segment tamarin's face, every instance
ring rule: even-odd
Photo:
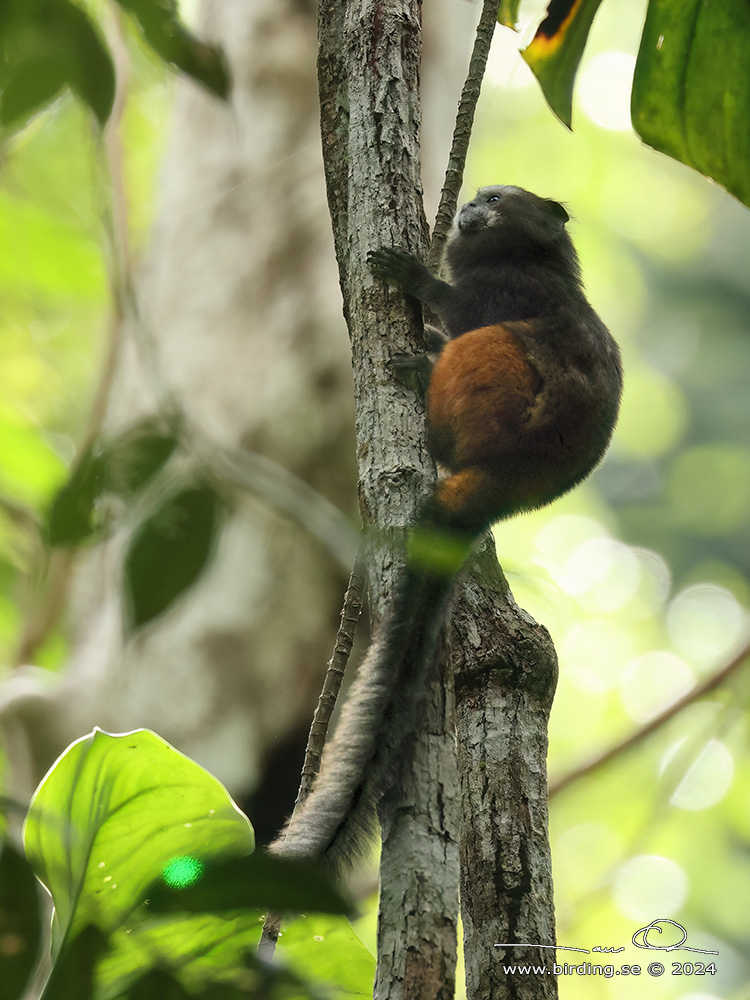
[[[546,253],[558,249],[565,256],[574,253],[570,239],[565,229],[569,217],[564,207],[557,202],[539,197],[523,189],[513,186],[496,185],[481,188],[470,202],[464,204],[456,215],[448,243],[448,259],[468,256],[476,263],[480,258],[515,257],[535,257],[541,252]]]

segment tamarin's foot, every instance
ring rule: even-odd
[[[401,354],[394,355],[386,362],[386,366],[398,381],[417,392],[424,402],[431,377],[434,362],[428,354],[422,353],[413,355]]]

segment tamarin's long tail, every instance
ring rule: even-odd
[[[440,502],[441,484],[409,537],[406,569],[398,583],[392,607],[358,671],[347,698],[332,741],[326,747],[319,773],[309,797],[298,807],[285,833],[271,846],[274,852],[289,856],[317,857],[338,872],[368,848],[376,831],[377,804],[393,780],[401,752],[414,729],[428,667],[432,660],[437,638],[454,579],[469,554],[474,539],[484,527],[470,527]]]

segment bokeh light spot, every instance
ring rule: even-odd
[[[689,767],[670,799],[671,804],[684,810],[697,811],[712,807],[724,797],[732,783],[734,775],[734,759],[732,753],[724,743],[716,739],[711,739],[705,745]],[[666,768],[671,760],[687,742],[684,738],[668,749],[662,761],[662,771]]]
[[[577,90],[581,107],[585,115],[596,124],[608,130],[629,131],[631,127],[630,102],[630,94],[636,58],[630,53],[611,50],[596,55],[584,64],[580,73]]]
[[[657,457],[671,450],[680,440],[687,426],[689,409],[682,390],[667,377],[652,369],[638,368],[629,370],[617,432],[618,445],[625,448],[634,456],[645,458]]]
[[[680,910],[687,896],[689,884],[687,876],[683,868],[669,858],[655,855],[641,855],[632,858],[620,867],[615,877],[614,894],[616,906],[625,916],[635,919],[654,919],[654,914],[664,917],[669,917]]]
[[[624,670],[621,683],[621,692],[623,703],[629,715],[638,722],[646,722],[658,715],[694,687],[695,678],[692,670],[684,660],[670,652],[654,650],[633,659]]]
[[[711,665],[730,655],[747,629],[747,615],[732,593],[716,585],[698,584],[687,588],[676,595],[670,603],[667,615],[667,629],[672,643],[676,650],[688,659]]]

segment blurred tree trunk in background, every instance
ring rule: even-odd
[[[107,405],[106,430],[118,432],[158,406],[151,388],[161,381],[196,425],[222,445],[263,454],[299,476],[341,509],[356,517],[355,465],[349,348],[336,277],[321,161],[315,72],[316,3],[308,0],[204,0],[199,34],[224,46],[235,79],[231,105],[222,105],[186,79],[178,80],[169,150],[160,183],[160,206],[146,256],[134,275],[139,319],[123,322],[117,371]],[[283,800],[250,813],[264,837],[290,806],[301,760],[301,744],[331,648],[346,577],[341,568],[308,533],[248,493],[224,527],[217,552],[207,572],[171,612],[133,640],[122,642],[122,565],[127,533],[124,529],[80,560],[72,609],[74,636],[72,659],[59,687],[41,686],[38,675],[19,673],[3,720],[16,770],[13,783],[17,794],[27,795],[64,746],[96,725],[115,732],[146,725],[209,768],[244,800],[272,769],[270,789]],[[425,182],[429,204],[436,201],[476,13],[472,5],[440,0],[425,26],[428,93],[425,110]],[[110,135],[116,177],[118,137]],[[153,355],[136,346],[153,336]],[[465,50],[455,44],[457,28],[465,35]],[[124,224],[119,242],[128,244]]]
[[[320,155],[315,62],[315,3],[291,0],[209,0],[203,5],[200,32],[223,44],[235,78],[231,106],[222,105],[186,79],[178,81],[170,148],[161,179],[160,209],[146,258],[135,278],[140,318],[156,342],[159,373],[144,371],[132,323],[125,329],[118,370],[107,410],[106,429],[118,431],[155,407],[150,381],[163,378],[191,420],[220,444],[261,453],[297,474],[343,510],[356,511],[349,351],[333,257]],[[256,786],[265,761],[291,735],[305,732],[333,639],[346,575],[306,532],[249,494],[227,522],[211,567],[174,610],[143,634],[123,646],[121,615],[122,536],[96,548],[79,566],[74,606],[75,636],[72,659],[61,689],[18,708],[29,720],[31,780],[36,781],[66,743],[98,725],[115,731],[148,726],[216,773],[237,794]]]

